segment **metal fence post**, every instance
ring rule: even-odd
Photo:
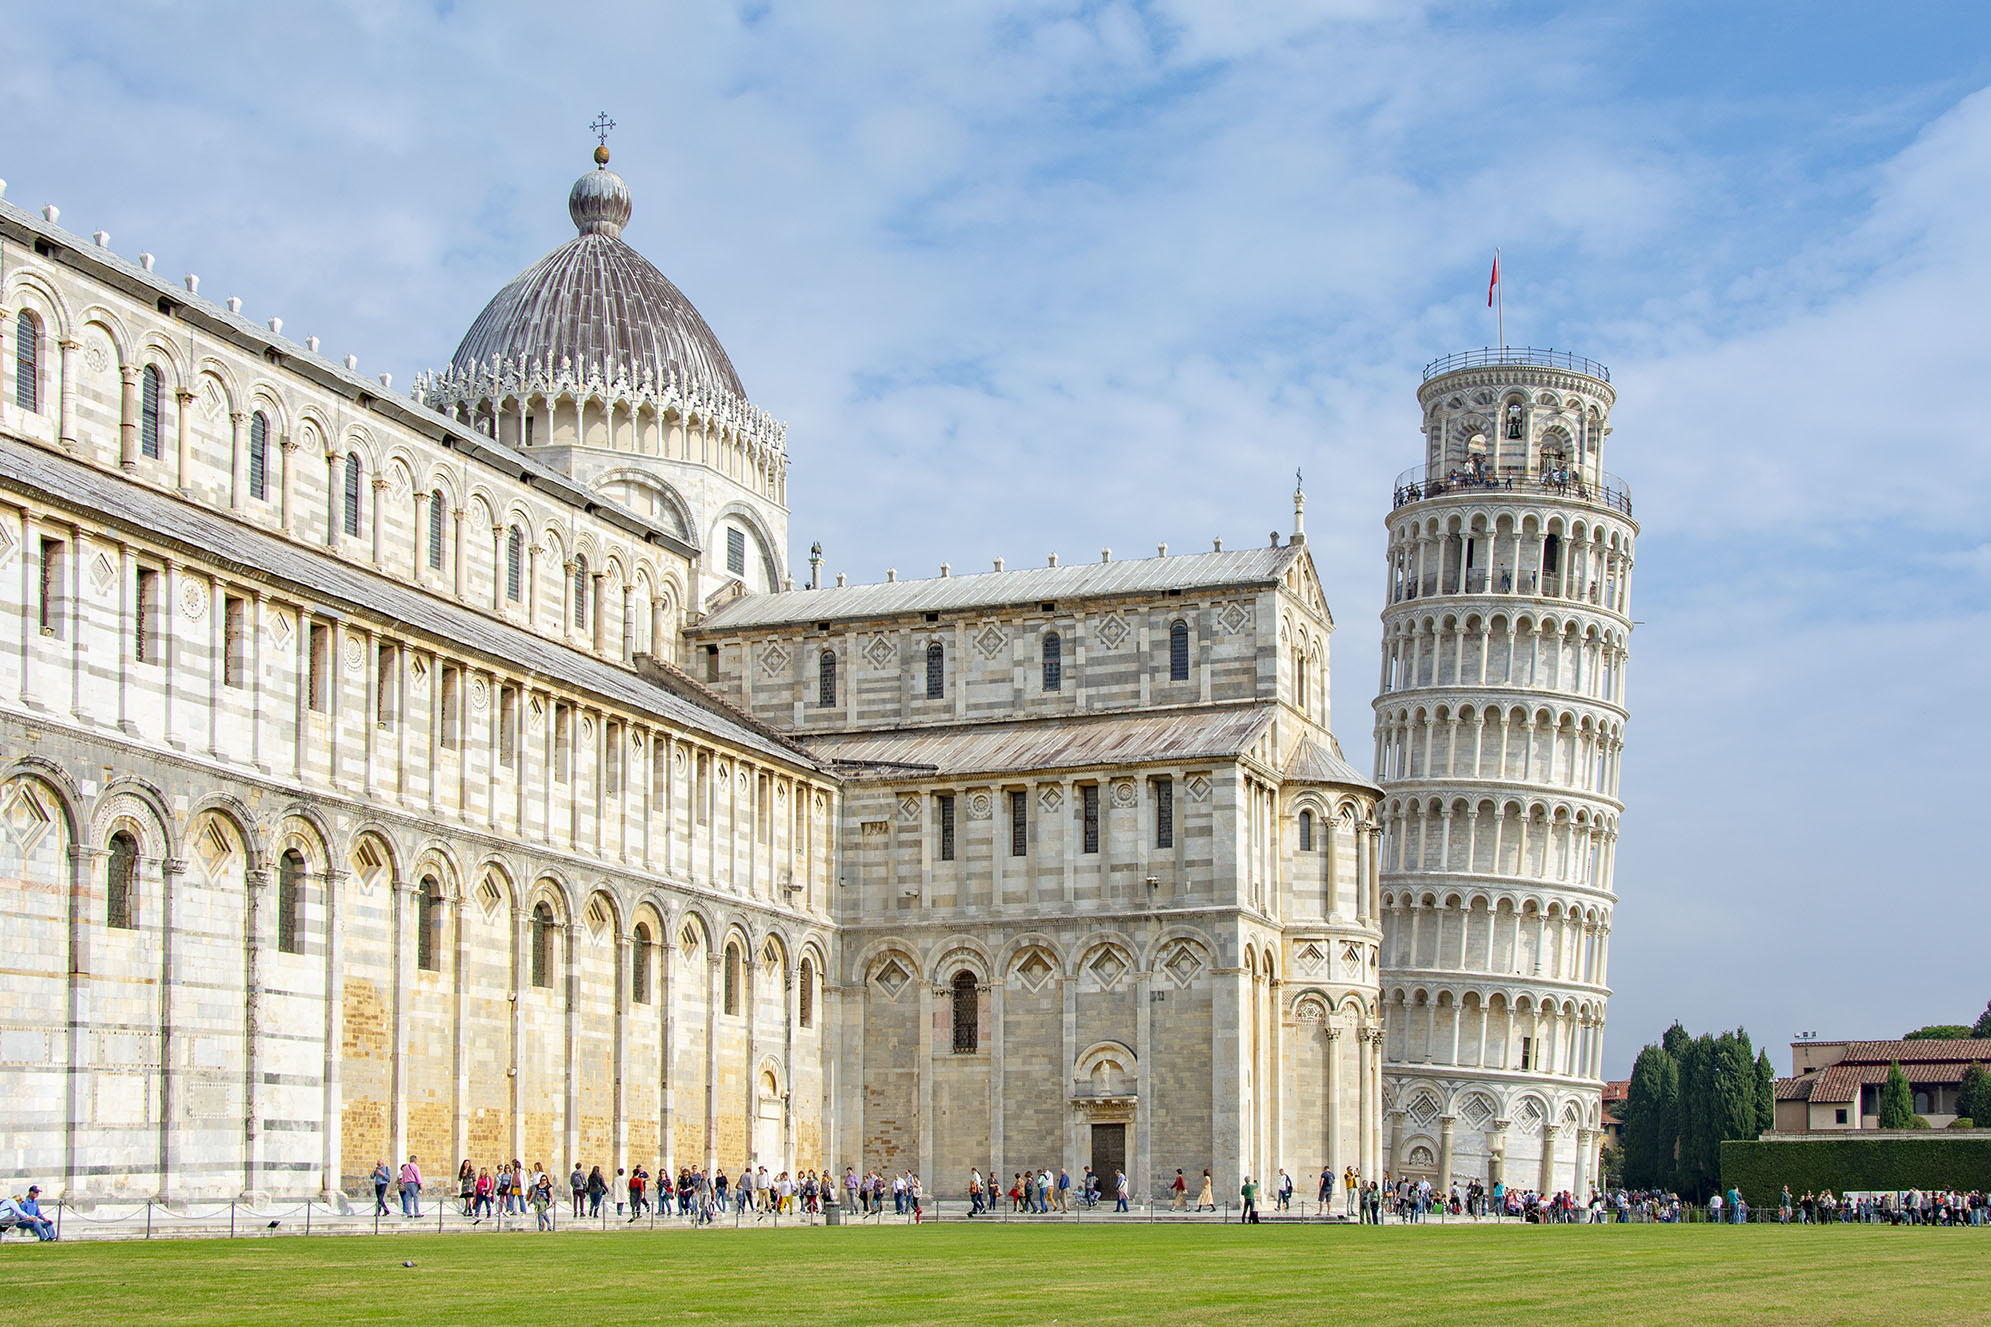
[[[149,1241],[152,1224],[152,1201],[148,1200],[146,1204],[146,1230],[145,1239]]]
[[[231,1198],[230,1209],[230,1231],[229,1238],[233,1239],[235,1237],[236,1223],[236,1214],[237,1200]]]

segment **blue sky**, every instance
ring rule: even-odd
[[[1424,361],[1494,339],[1483,296],[1492,247],[1504,249],[1508,341],[1572,349],[1610,364],[1620,395],[1606,465],[1630,480],[1642,524],[1608,1056],[1615,1073],[1675,1016],[1698,1028],[1742,1024],[1776,1047],[1798,1029],[1869,1037],[1974,1016],[1991,996],[1991,903],[1974,825],[1987,798],[1985,659],[1991,656],[1991,484],[1978,396],[1991,343],[1991,11],[1975,4],[1415,4],[1379,0],[979,4],[411,6],[376,0],[340,5],[33,7],[13,16],[0,79],[8,198],[181,272],[400,383],[444,360],[489,295],[570,232],[563,197],[594,145],[584,126],[604,106],[637,208],[628,236],[687,291],[722,337],[757,404],[790,423],[792,538],[859,580],[1041,559],[1256,542],[1289,525],[1292,470],[1308,473],[1308,533],[1337,617],[1335,727],[1351,758],[1367,767],[1389,480],[1420,456],[1414,391]]]

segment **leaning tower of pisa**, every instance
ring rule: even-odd
[[[1427,366],[1419,393],[1425,439],[1423,461],[1397,478],[1388,526],[1388,579],[1375,733],[1377,779],[1386,790],[1382,871],[1386,1166],[1396,1174],[1586,1195],[1599,1173],[1602,1039],[1608,993],[1607,944],[1615,898],[1612,887],[1635,526],[1627,485],[1602,467],[1614,392],[1604,366],[1569,354],[1507,348],[1454,355]]]

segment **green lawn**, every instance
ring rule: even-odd
[[[0,1298],[10,1322],[244,1324],[466,1323],[541,1327],[666,1321],[849,1323],[1198,1324],[1252,1318],[1303,1327],[1327,1321],[1469,1323],[1571,1322],[1632,1323],[1978,1324],[1991,1317],[1991,1231],[1869,1228],[1505,1227],[976,1226],[952,1223],[928,1227],[303,1238],[7,1246],[0,1250]]]

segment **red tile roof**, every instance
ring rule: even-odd
[[[1808,1100],[1817,1103],[1851,1103],[1857,1101],[1861,1085],[1884,1083],[1892,1066],[1888,1063],[1870,1064],[1850,1064],[1840,1063],[1826,1068],[1805,1080],[1813,1083]],[[1928,1083],[1947,1084],[1958,1082],[1962,1073],[1953,1061],[1946,1063],[1901,1063],[1902,1074],[1911,1085]],[[1784,1099],[1782,1085],[1782,1079],[1779,1085],[1779,1099]]]
[[[1775,1100],[1780,1101],[1794,1100],[1799,1101],[1807,1101],[1811,1099],[1812,1091],[1818,1080],[1817,1074],[1798,1077],[1777,1078],[1775,1085]]]
[[[1879,1064],[1883,1065],[1899,1060],[1905,1066],[1912,1061],[1955,1063],[1983,1062],[1991,1067],[1991,1039],[1962,1039],[1958,1040],[1919,1040],[1863,1041],[1848,1043],[1842,1063]]]

